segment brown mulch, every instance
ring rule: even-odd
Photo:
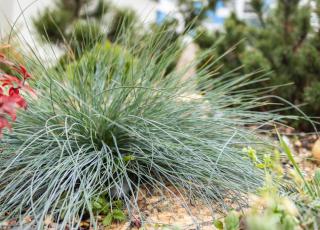
[[[136,221],[141,221],[138,216],[142,216],[144,225],[143,224],[143,229],[150,230],[156,229],[189,230],[195,230],[200,229],[207,230],[215,229],[213,226],[213,221],[222,217],[218,212],[215,213],[204,204],[199,202],[194,202],[191,204],[187,201],[182,200],[186,198],[174,189],[169,187],[170,192],[156,191],[149,195],[147,190],[143,189],[140,192],[138,203],[140,210],[140,215],[133,216],[129,222],[122,224],[113,224],[112,226],[104,229],[116,230],[121,229],[125,230],[128,229],[139,229],[134,226]]]
[[[291,134],[291,136],[289,132],[288,138],[289,137],[291,143],[291,148],[293,149],[293,153],[298,164],[301,169],[309,179],[311,177],[313,176],[316,169],[319,168],[320,164],[319,159],[314,158],[312,153],[312,149],[315,143],[319,138],[316,134],[308,135],[303,133],[301,134]]]

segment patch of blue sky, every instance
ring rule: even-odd
[[[217,14],[218,10],[224,8],[225,6],[224,2],[222,0],[218,0],[216,7],[216,10],[211,10],[207,12],[207,16],[210,21],[216,24],[221,24],[222,26],[223,22],[224,24],[225,18],[220,16]]]
[[[157,10],[156,13],[156,24],[158,24],[158,25],[163,23],[166,19],[168,15],[167,13],[159,10]]]

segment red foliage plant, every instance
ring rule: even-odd
[[[2,136],[2,132],[4,128],[8,128],[11,132],[12,126],[8,119],[11,118],[13,123],[16,119],[16,113],[17,109],[27,109],[27,103],[24,97],[20,93],[20,91],[28,92],[33,94],[35,92],[27,85],[26,80],[32,77],[31,75],[24,66],[20,64],[16,64],[16,63],[6,58],[7,57],[0,52],[0,64],[12,70],[11,72],[17,73],[14,76],[6,73],[5,71],[0,68],[0,137]]]

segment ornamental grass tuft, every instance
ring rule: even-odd
[[[264,130],[256,128],[281,122],[283,117],[267,112],[253,112],[265,103],[261,90],[244,90],[245,86],[261,80],[249,75],[235,77],[233,72],[219,76],[219,58],[211,65],[217,65],[216,72],[208,72],[210,66],[205,67],[186,80],[181,80],[188,70],[196,66],[208,57],[211,51],[202,54],[195,63],[189,64],[185,69],[166,71],[183,47],[177,42],[167,42],[165,31],[159,31],[140,40],[130,36],[130,32],[124,31],[116,43],[104,42],[95,45],[93,49],[85,52],[83,56],[61,68],[45,68],[42,64],[35,61],[28,65],[32,70],[39,99],[28,99],[29,109],[20,113],[11,133],[6,133],[1,141],[0,168],[0,220],[16,219],[22,227],[24,217],[31,216],[33,223],[40,228],[45,225],[45,219],[50,216],[59,223],[59,228],[63,229],[67,226],[77,229],[82,218],[90,218],[93,227],[97,227],[96,213],[93,207],[96,200],[102,197],[109,203],[121,198],[130,212],[138,209],[137,201],[139,188],[143,187],[167,190],[173,187],[193,199],[199,199],[209,204],[216,203],[222,208],[228,207],[226,200],[235,201],[241,207],[247,204],[242,195],[254,191],[263,184],[264,176],[263,171],[255,166],[242,148],[250,146],[256,150],[258,155],[272,152],[273,142],[263,135]]]

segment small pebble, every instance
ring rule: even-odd
[[[312,154],[315,159],[319,161],[320,161],[320,137],[315,143],[312,149]]]

